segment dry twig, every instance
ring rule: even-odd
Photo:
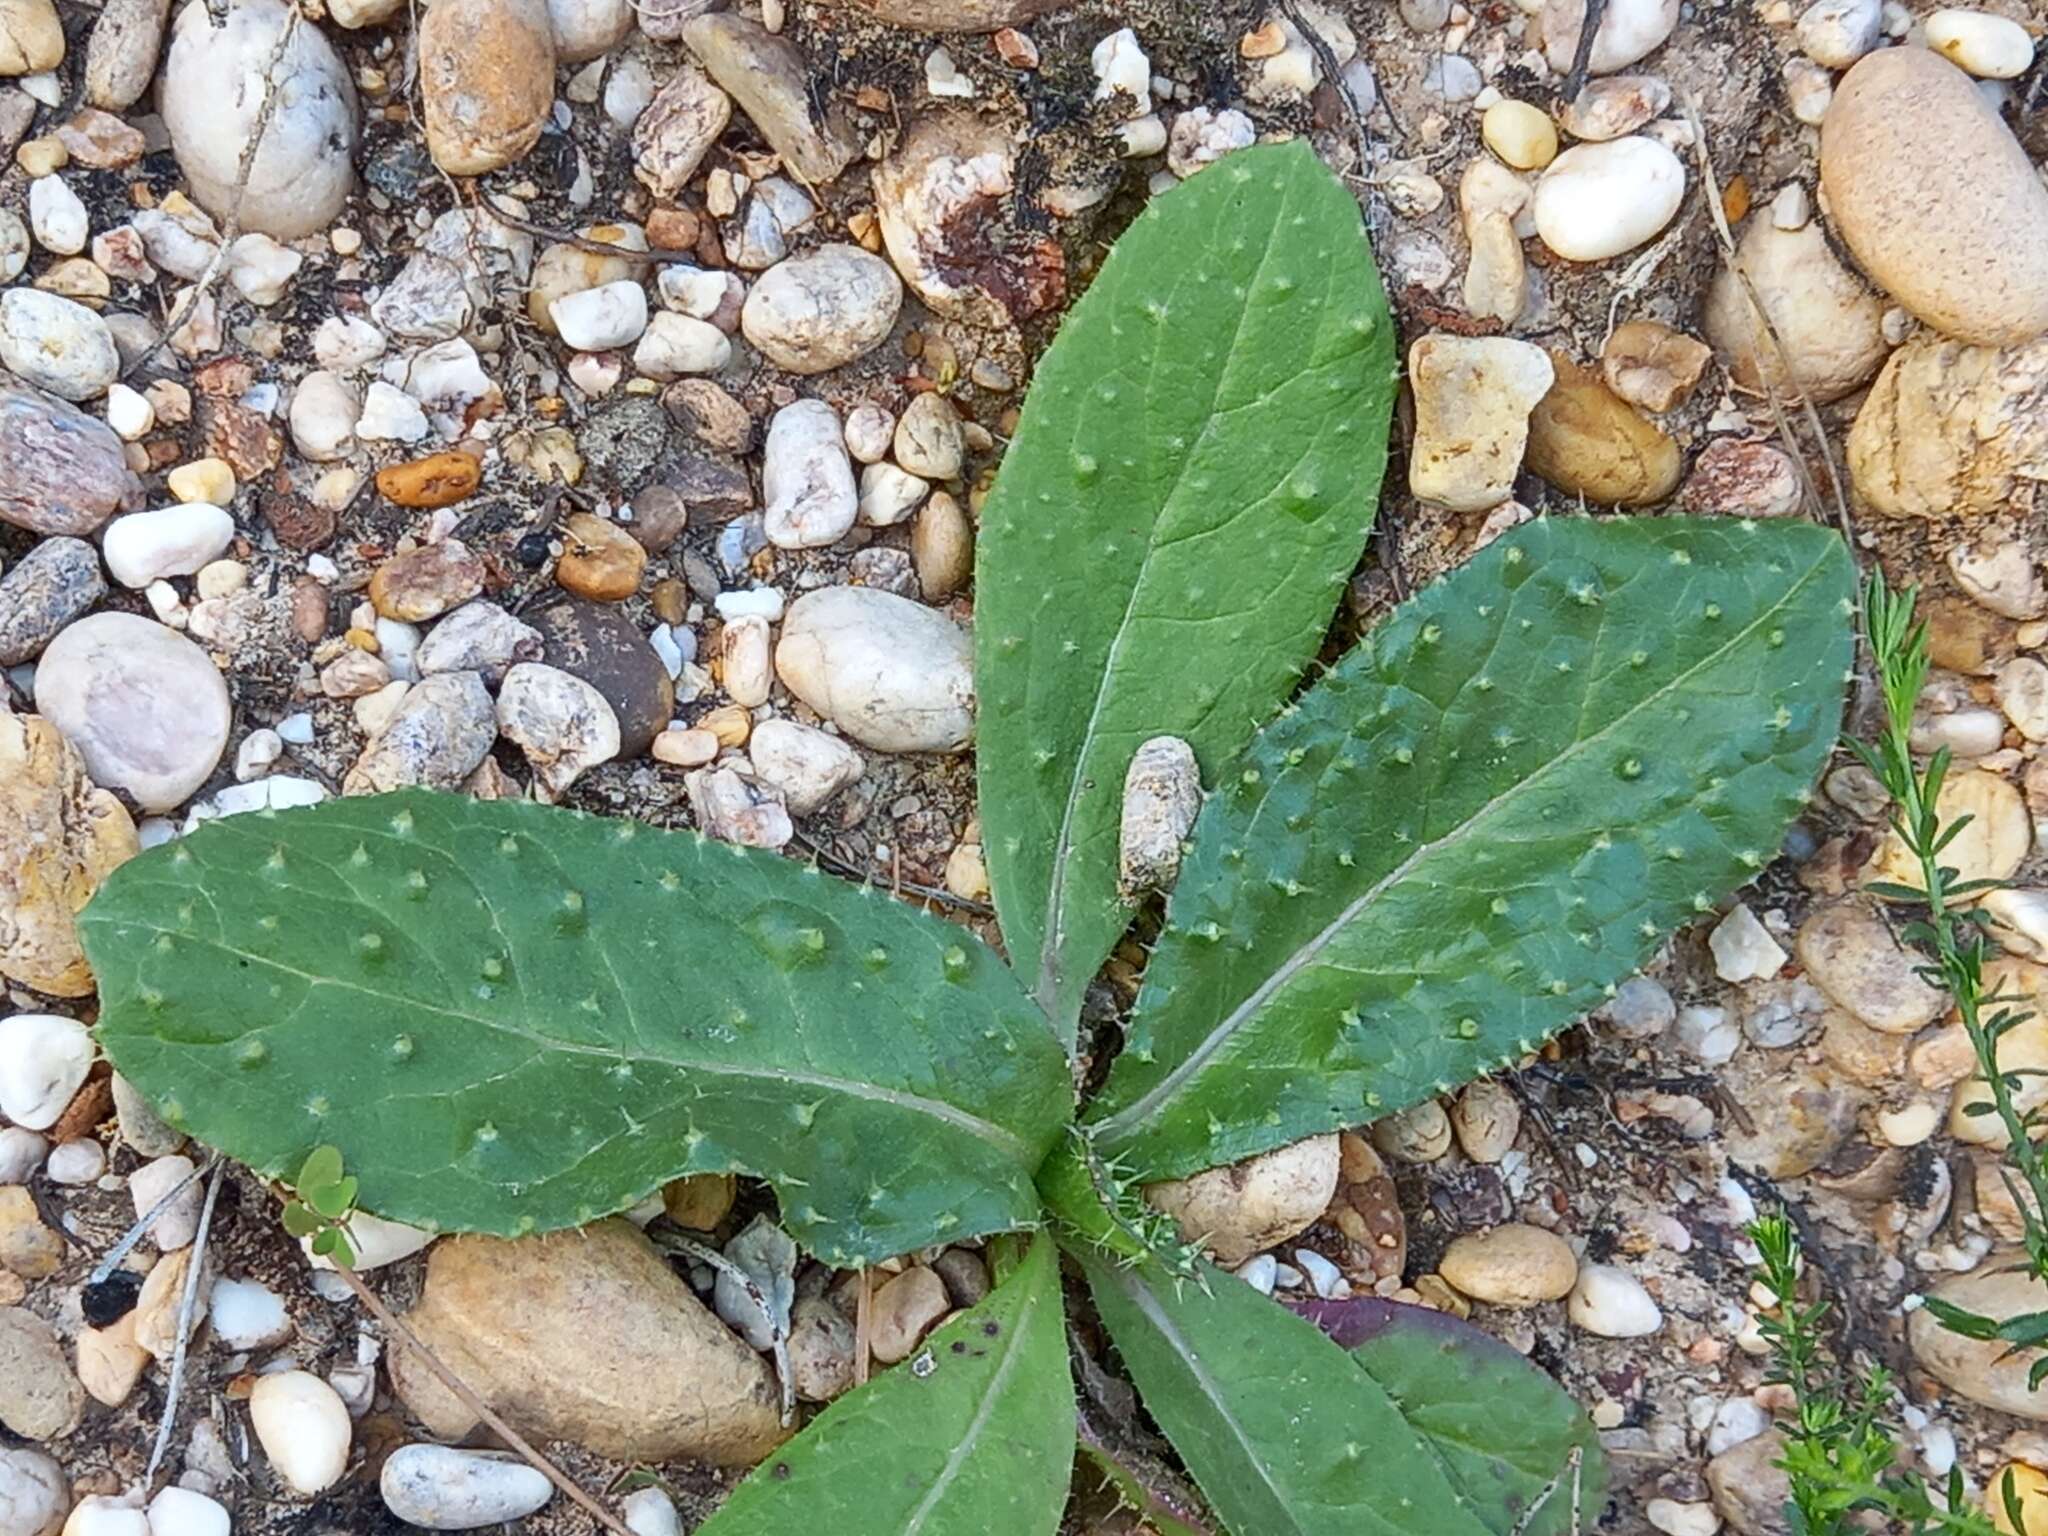
[[[169,1447],[176,1419],[200,1282],[206,1259],[205,1251],[221,1182],[223,1163],[217,1157],[212,1164],[206,1196],[189,1250],[190,1255],[177,1315],[175,1340],[163,1410],[142,1483],[152,1488]]]

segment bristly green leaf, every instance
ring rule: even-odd
[[[934,1536],[1050,1536],[1059,1526],[1073,1463],[1076,1411],[1066,1352],[1056,1249],[1048,1236],[1040,1235],[1019,1267],[980,1304],[939,1329],[912,1358],[833,1403],[797,1438],[752,1472],[698,1536],[781,1536],[794,1531]]]
[[[1489,1532],[1514,1531],[1519,1536],[1568,1536],[1578,1509],[1581,1530],[1592,1524],[1605,1496],[1606,1466],[1597,1431],[1577,1402],[1546,1374],[1499,1340],[1448,1314],[1370,1296],[1341,1301],[1303,1300],[1292,1307],[1330,1336],[1395,1403]]]
[[[1116,885],[1121,786],[1135,748],[1154,734],[1185,738],[1206,768],[1235,752],[1277,707],[1315,652],[1375,512],[1396,373],[1391,322],[1353,197],[1303,142],[1237,152],[1151,204],[1120,239],[1044,357],[980,526],[976,612],[980,809],[996,906],[1012,961],[1071,1047],[1082,993],[1130,920]]]
[[[1506,1378],[1487,1362],[1398,1340],[1398,1354],[1358,1360],[1233,1276],[1209,1268],[1201,1282],[1179,1281],[1150,1264],[1124,1268],[1084,1253],[1092,1295],[1147,1408],[1175,1446],[1209,1503],[1234,1536],[1546,1536],[1570,1529],[1574,1477],[1595,1511],[1603,1475],[1591,1437],[1568,1424],[1572,1405],[1524,1364],[1524,1377]],[[1470,1390],[1460,1375],[1470,1367],[1515,1392],[1495,1399],[1486,1437],[1519,1442],[1496,1458],[1451,1444],[1469,1425]],[[1532,1482],[1523,1459],[1537,1449],[1554,1451],[1557,1464]],[[1534,1408],[1541,1433],[1518,1419]]]
[[[1092,1116],[1096,1140],[1148,1178],[1189,1173],[1405,1107],[1510,1061],[1600,1002],[1674,927],[1703,913],[1768,863],[1833,745],[1851,653],[1851,560],[1838,536],[1814,525],[1650,518],[1538,521],[1507,535],[1403,607],[1258,738],[1205,807],[1138,1000],[1126,1047]]]
[[[788,1231],[836,1264],[878,1259],[941,1240],[1034,1224],[1039,1212],[1031,1175],[1071,1113],[1066,1061],[1005,966],[971,935],[874,892],[777,857],[620,820],[415,791],[221,820],[122,867],[87,909],[80,928],[101,984],[100,1040],[109,1057],[182,1128],[266,1174],[298,1169],[315,1142],[338,1146],[370,1212],[428,1227],[510,1234],[575,1225],[620,1210],[686,1172],[747,1170],[777,1185]]]

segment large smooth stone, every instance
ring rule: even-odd
[[[99,613],[72,624],[46,648],[35,675],[37,709],[78,748],[94,783],[126,791],[144,812],[168,811],[185,802],[211,775],[228,741],[233,710],[225,680],[200,646],[162,624],[126,613]]]
[[[965,631],[934,609],[881,590],[841,586],[822,588],[802,596],[789,608],[774,659],[779,677],[791,692],[859,743],[881,751],[959,751],[971,744],[974,722],[973,644]]]
[[[104,422],[38,390],[0,378],[0,520],[38,533],[87,536],[117,512],[133,510],[143,504],[144,485],[127,467],[123,443]]]
[[[94,983],[76,934],[75,917],[109,873],[140,851],[133,821],[114,795],[90,783],[81,757],[51,722],[34,715],[0,714],[0,975],[47,994],[71,998],[90,994]]]
[[[480,175],[516,162],[535,145],[553,107],[555,38],[546,0],[441,0],[427,11],[418,36],[427,145],[437,166],[453,175]]]
[[[413,1330],[474,1391],[524,1433],[566,1440],[615,1459],[658,1463],[690,1457],[726,1467],[749,1467],[783,1439],[775,1383],[765,1361],[715,1318],[632,1224],[615,1218],[578,1230],[512,1240],[467,1235],[444,1239],[431,1249],[422,1299],[407,1318]],[[416,1355],[394,1340],[388,1359],[395,1389],[416,1417],[437,1437],[456,1440],[476,1427],[476,1415],[444,1387]]]
[[[262,108],[265,75],[290,10],[281,0],[236,0],[223,27],[213,27],[204,0],[188,0],[174,23],[160,91],[163,120],[195,201],[219,218],[228,218],[238,204],[241,229],[288,240],[324,229],[342,210],[353,184],[352,154],[357,130],[357,99],[348,69],[317,26],[300,24],[272,72],[276,102],[243,191],[237,192],[239,165]]]
[[[2048,196],[2024,150],[1967,75],[1930,50],[1893,46],[1867,55],[1841,79],[1821,128],[1821,179],[1832,219],[1856,259],[1879,285],[1926,323],[1956,339],[1990,347],[2024,343],[2048,331]]]

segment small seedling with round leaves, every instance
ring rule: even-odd
[[[308,1239],[312,1253],[346,1267],[355,1263],[355,1250],[346,1227],[356,1208],[359,1180],[345,1173],[341,1149],[329,1144],[316,1147],[302,1163],[282,1212],[283,1226],[293,1238]]]

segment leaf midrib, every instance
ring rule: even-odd
[[[1265,1459],[1257,1453],[1252,1438],[1226,1405],[1224,1396],[1198,1355],[1153,1297],[1150,1288],[1134,1275],[1113,1268],[1108,1271],[1110,1279],[1155,1328],[1193,1378],[1202,1395],[1232,1435],[1280,1510],[1288,1514],[1290,1529],[1298,1536],[1308,1536],[1304,1528],[1292,1518],[1292,1502],[1275,1482]],[[1245,1283],[1232,1276],[1229,1283]]]
[[[1030,1321],[1041,1302],[1038,1286],[1034,1283],[1011,1326],[1011,1335],[1003,1358],[985,1390],[973,1420],[950,1454],[944,1467],[905,1525],[902,1536],[918,1536],[927,1518],[956,1479],[985,1430],[1004,1387],[1024,1347]]]
[[[1147,535],[1145,558],[1139,565],[1096,684],[1092,704],[1074,761],[1060,823],[1055,838],[1034,996],[1065,1037],[1066,1023],[1059,1016],[1063,924],[1067,901],[1065,870],[1073,849],[1073,823],[1081,801],[1087,760],[1098,738],[1098,728],[1138,602],[1160,549],[1156,536],[1187,481],[1190,466],[1203,451],[1221,414],[1218,407],[1238,357],[1251,301],[1279,242],[1277,235],[1295,190],[1291,178],[1271,230],[1237,315],[1225,365],[1219,373],[1200,435],[1180,460],[1171,485],[1160,499]],[[1155,325],[1147,388],[1148,402],[1165,345],[1164,325]],[[1084,419],[1077,413],[1067,448],[1071,455]],[[1176,279],[1175,293],[1186,276],[1185,268]]]
[[[221,953],[299,979],[310,988],[335,987],[378,1002],[412,1009],[520,1039],[545,1051],[600,1058],[610,1062],[645,1062],[683,1072],[699,1071],[713,1075],[819,1089],[928,1116],[986,1142],[1028,1169],[1034,1161],[1034,1149],[1013,1131],[942,1101],[826,1073],[755,1069],[736,1064],[671,1056],[645,1050],[631,1051],[564,1040],[457,1008],[335,977],[322,976],[219,940],[133,919],[124,919],[125,924],[141,931],[211,948]]]
[[[1759,628],[1781,613],[1828,564],[1830,550],[1824,549],[1805,573],[1738,633],[1590,735],[1577,740],[1537,771],[1485,802],[1446,835],[1424,843],[1343,908],[1333,920],[1303,944],[1212,1029],[1183,1061],[1136,1100],[1095,1124],[1092,1133],[1112,1142],[1144,1124],[1206,1066],[1212,1057],[1286,985],[1309,966],[1378,898],[1439,852],[1459,846],[1532,787],[1544,783],[1587,748],[1636,717],[1749,640]]]

